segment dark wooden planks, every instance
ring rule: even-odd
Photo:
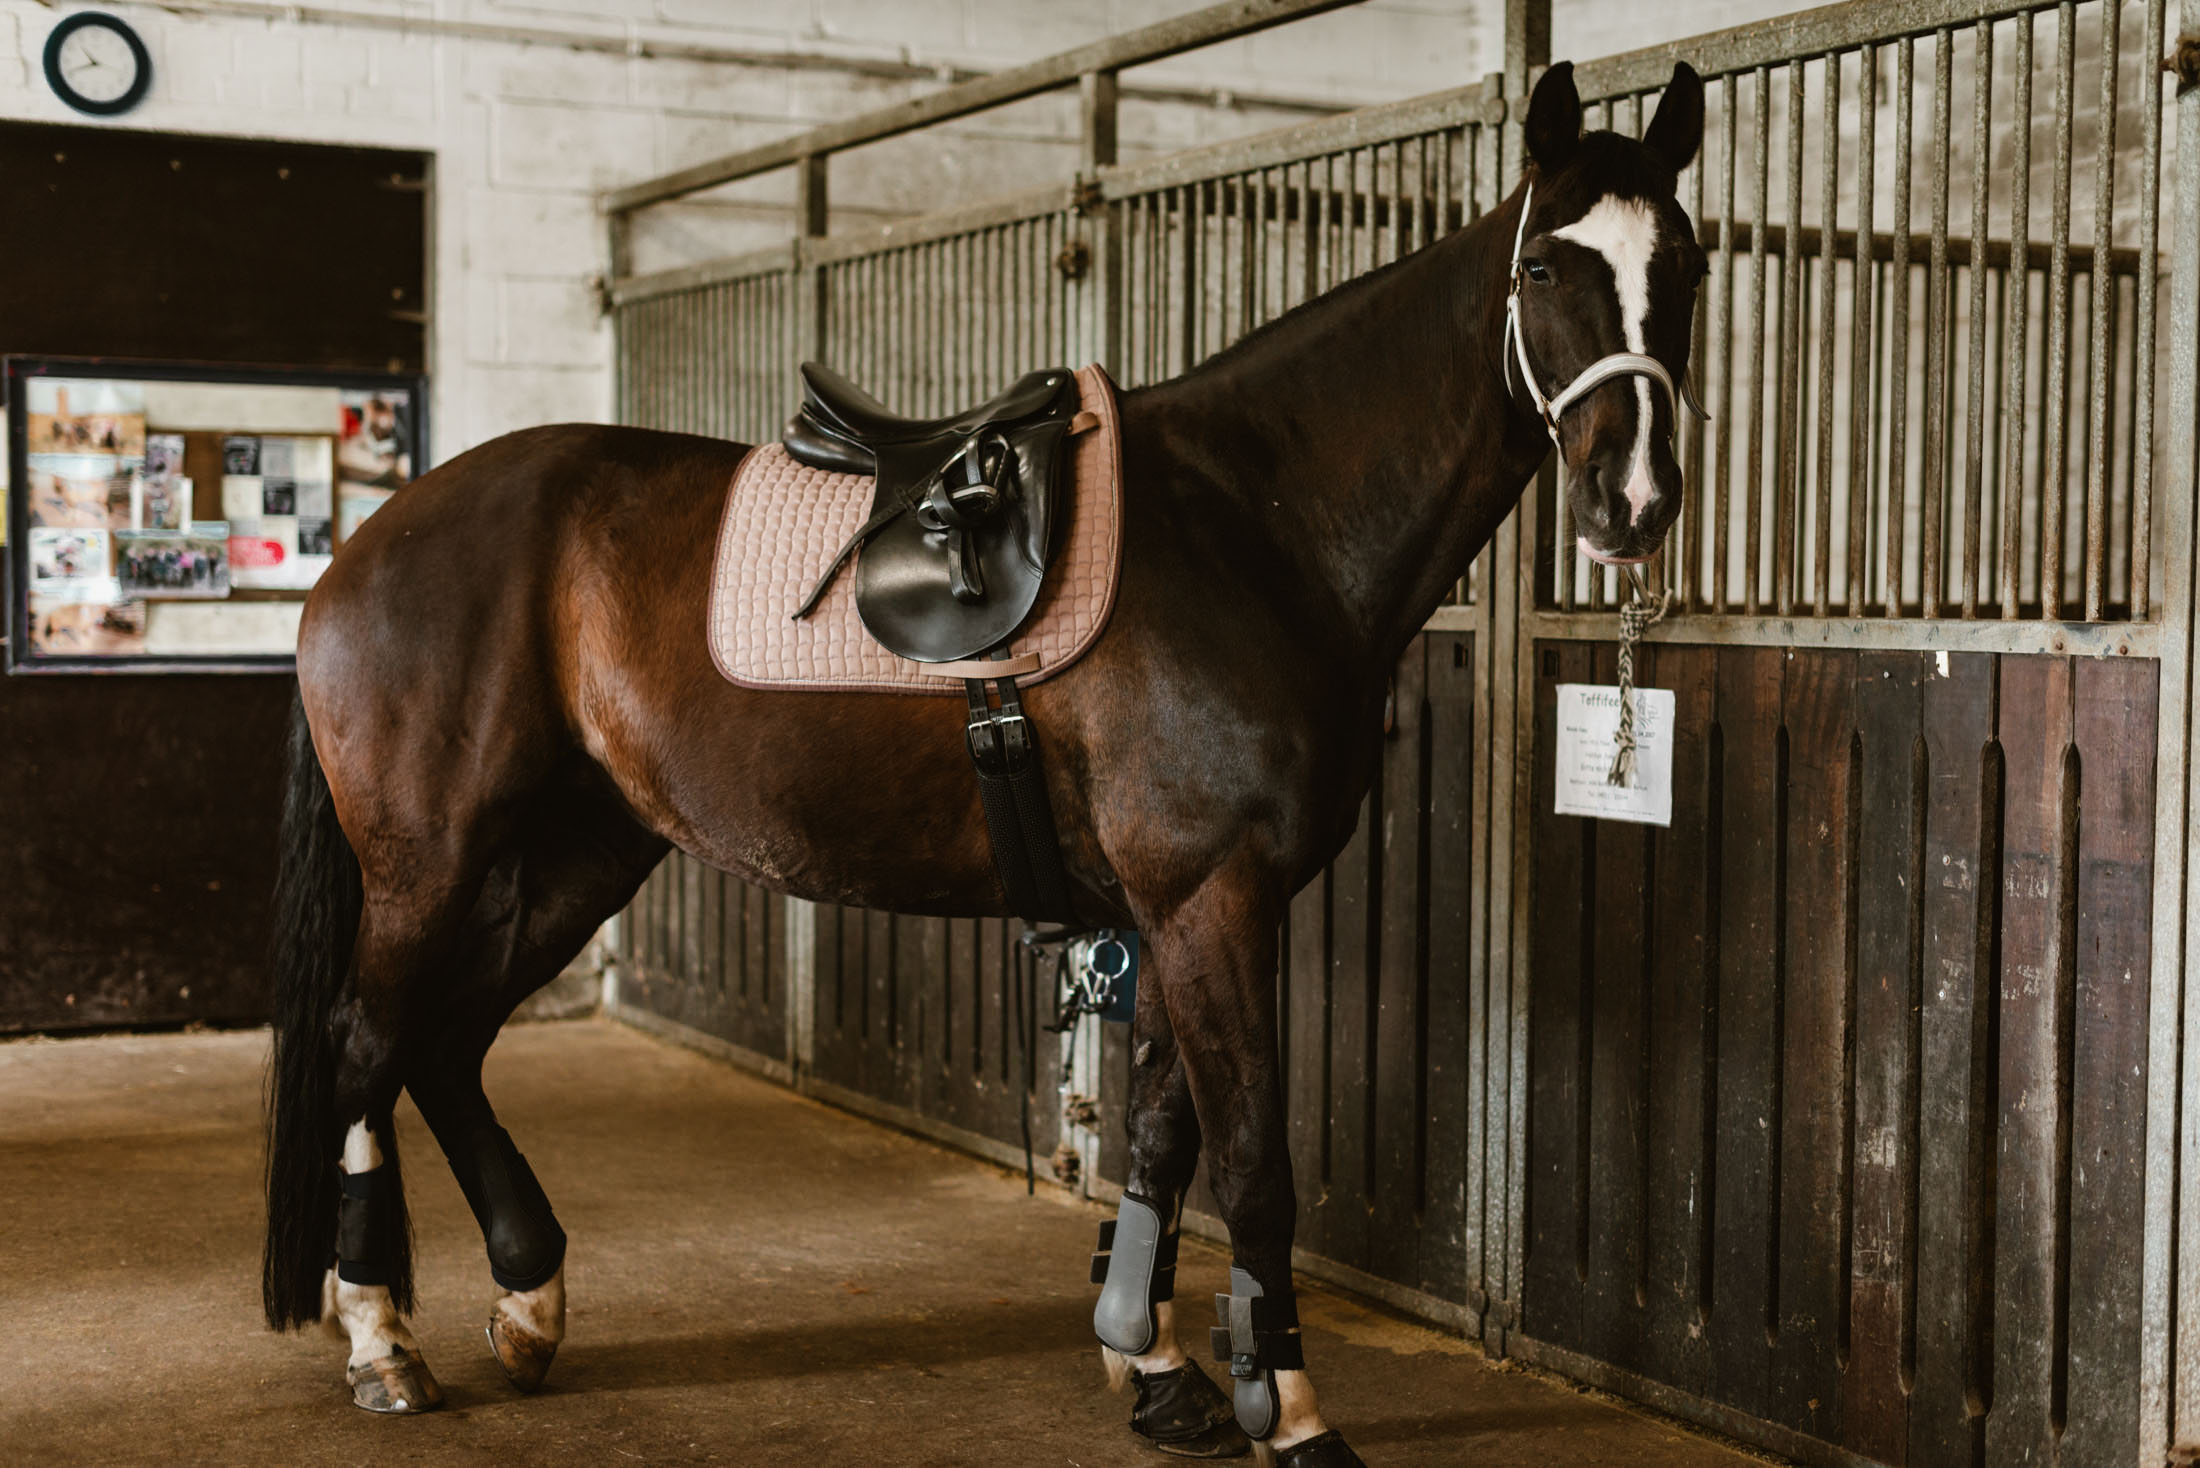
[[[1855,654],[1829,653],[1791,661],[1783,711],[1787,766],[1781,1052],[1780,1169],[1772,1237],[1777,1250],[1772,1406],[1775,1419],[1815,1437],[1832,1437],[1840,1420],[1840,1382],[1835,1346],[1847,1283],[1841,1273],[1847,1183],[1849,1001],[1852,994],[1849,878],[1855,843],[1853,705]]]
[[[1712,1089],[1716,1146],[1712,1192],[1713,1227],[1706,1328],[1715,1398],[1755,1415],[1769,1416],[1772,1387],[1766,1345],[1772,1310],[1773,1193],[1776,1186],[1781,1109],[1780,1026],[1784,794],[1778,741],[1787,658],[1779,649],[1723,648],[1718,652],[1717,693],[1721,822],[1716,865],[1719,897],[1716,1073]]]
[[[1591,649],[1578,643],[1536,643],[1536,747],[1534,752],[1533,993],[1529,1017],[1530,1067],[1523,1329],[1538,1338],[1573,1346],[1581,1340],[1584,1285],[1588,1274],[1587,1151],[1590,1100],[1585,1052],[1594,1042],[1586,991],[1590,959],[1588,883],[1594,877],[1595,822],[1550,814],[1556,793],[1552,742],[1558,685],[1591,680]]]
[[[2060,658],[2011,658],[2001,659],[1998,734],[2007,773],[2003,811],[1998,1041],[1997,1191],[1993,1262],[1994,1354],[1993,1396],[1986,1424],[1988,1460],[1996,1465],[2051,1464],[2055,1451],[2056,1314],[2068,1241],[2062,1169],[2061,1053],[2074,952],[2064,924],[2076,895],[2066,884],[2064,849],[2077,794],[2071,783],[2072,666]]]
[[[1983,654],[1955,654],[1942,661],[1927,657],[1919,703],[1927,764],[1924,858],[1917,1134],[1914,1144],[1917,1221],[1907,1456],[1911,1464],[1961,1468],[1979,1461],[1984,1449],[1983,1404],[1991,1383],[1974,1354],[1978,1281],[1991,1207],[1992,1059],[1989,1040],[1997,987],[1990,963],[1999,863],[1999,753],[1991,750],[1995,659]]]
[[[1926,796],[1919,675],[1928,664],[1920,653],[1863,653],[1857,658],[1854,703],[1861,786],[1857,806],[1861,819],[1856,852],[1854,1032],[1851,1129],[1852,1187],[1844,1247],[1848,1297],[1847,1318],[1836,1345],[1847,1363],[1842,1441],[1852,1450],[1875,1461],[1901,1465],[1908,1458],[1907,1334],[1913,1254],[1916,1048],[1921,976],[1919,947]]]
[[[862,1001],[857,1034],[860,1046],[853,1087],[880,1099],[897,1099],[893,1070],[893,1051],[898,1042],[898,1017],[895,1007],[895,960],[898,934],[891,914],[868,910],[861,913],[865,931]]]
[[[1420,1035],[1426,1129],[1419,1162],[1419,1278],[1407,1282],[1448,1300],[1466,1301],[1470,1089],[1477,1080],[1470,1063],[1468,1030],[1474,935],[1470,930],[1473,811],[1473,638],[1467,634],[1431,634],[1427,639],[1425,729],[1428,828],[1425,885],[1427,952],[1423,981],[1426,1008]]]
[[[2063,1458],[2067,1464],[2120,1465],[2135,1461],[2140,1407],[2141,1230],[2135,1223],[2143,1214],[2148,995],[2155,804],[2154,772],[2159,664],[2135,660],[2077,662],[2075,736],[2081,761],[2073,1044],[2069,1047],[2070,1151],[2067,1169],[2070,1203]]]
[[[1716,1011],[1712,980],[1714,888],[1710,754],[1715,717],[1717,653],[1710,648],[1659,646],[1653,663],[1637,669],[1645,684],[1671,690],[1675,697],[1673,823],[1653,831],[1654,887],[1649,953],[1655,967],[1649,994],[1645,1260],[1647,1369],[1681,1389],[1700,1394],[1708,1386],[1709,1364],[1704,1335],[1704,1268],[1712,1219],[1709,1160],[1707,1058]]]
[[[1653,827],[1621,822],[1598,822],[1591,834],[1594,856],[1585,886],[1589,936],[1582,996],[1588,1008],[1589,1070],[1585,1097],[1588,1113],[1585,1177],[1587,1275],[1581,1329],[1584,1344],[1596,1354],[1633,1371],[1645,1366],[1647,1286],[1645,1250],[1647,1219],[1648,996],[1654,959],[1650,940]],[[1597,648],[1588,682],[1612,685],[1617,677],[1613,652]],[[1657,650],[1645,645],[1635,656],[1644,685],[1655,686]]]
[[[980,1132],[999,1139],[1020,1139],[1018,1104],[1023,1076],[1014,1027],[1015,938],[1007,921],[986,920],[979,923],[973,1047],[969,1062],[979,1100],[974,1112]]]
[[[1429,835],[1426,767],[1426,637],[1411,643],[1393,675],[1391,726],[1383,744],[1381,822],[1374,859],[1379,863],[1376,962],[1370,974],[1373,1023],[1368,1050],[1373,1072],[1361,1081],[1374,1109],[1367,1119],[1369,1147],[1368,1239],[1362,1267],[1382,1278],[1417,1284],[1420,1277],[1420,1167],[1427,1134],[1426,1070],[1420,1046],[1426,1023],[1427,938],[1423,873]]]

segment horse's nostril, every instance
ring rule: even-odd
[[[1585,527],[1602,527],[1609,519],[1601,467],[1593,462],[1582,467],[1581,476],[1583,493],[1577,498],[1577,516]]]

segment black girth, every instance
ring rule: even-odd
[[[969,711],[966,740],[977,774],[996,873],[1011,911],[1029,923],[1048,922],[1079,926],[1071,902],[1039,752],[1031,724],[1025,715],[1013,675],[965,679]]]

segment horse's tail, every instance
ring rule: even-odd
[[[320,1319],[324,1277],[335,1256],[342,1122],[336,1114],[337,1047],[331,1020],[349,984],[352,954],[363,901],[359,862],[337,819],[331,790],[315,751],[302,705],[294,697],[271,946],[273,1042],[267,1097],[267,1226],[263,1266],[263,1307],[268,1324],[280,1330]]]

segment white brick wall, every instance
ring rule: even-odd
[[[468,22],[636,42],[678,43],[984,69],[1012,64],[1193,9],[1201,0],[458,0],[318,0],[318,9],[421,21],[422,31],[207,13],[182,0],[163,6],[112,0],[151,47],[156,75],[151,97],[119,126],[411,148],[435,155],[432,370],[437,457],[526,424],[609,414],[609,340],[587,282],[602,267],[603,231],[592,200],[597,190],[926,91],[936,84],[818,70],[641,57],[440,34],[434,27]],[[1370,0],[1369,4],[1127,73],[1125,83],[1347,104],[1404,97],[1473,79],[1500,65],[1498,0]],[[971,120],[948,133],[860,150],[835,167],[832,198],[839,223],[1061,178],[1077,128],[1075,97],[1041,98]],[[659,259],[721,253],[781,239],[792,183],[784,173],[660,216],[640,245]],[[0,117],[84,123],[47,92],[38,60],[48,31],[68,10],[32,0],[0,0]],[[1131,155],[1278,125],[1303,114],[1273,108],[1130,104],[1124,109],[1124,150]],[[1756,0],[1682,0],[1691,30],[1775,9]],[[1665,15],[1668,8],[1561,2],[1562,13]]]

